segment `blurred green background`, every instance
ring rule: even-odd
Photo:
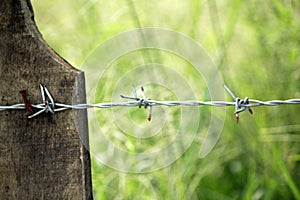
[[[203,46],[220,71],[224,81],[238,96],[264,100],[300,98],[300,0],[256,0],[246,1],[240,0],[208,1],[194,0],[114,0],[110,1],[96,0],[32,0],[38,26],[45,40],[63,57],[74,66],[79,68],[92,50],[102,42],[126,30],[143,27],[161,27],[177,31],[190,37]],[[168,167],[150,173],[140,174],[123,173],[100,164],[92,159],[93,190],[95,199],[300,199],[300,128],[299,105],[281,105],[283,106],[254,108],[254,116],[241,113],[239,125],[235,124],[233,108],[227,108],[226,120],[220,139],[211,153],[203,159],[198,158],[200,140],[197,135],[192,145],[178,160]],[[103,127],[110,128],[110,120],[101,123]],[[199,108],[208,112],[210,108]],[[108,83],[108,90],[113,83]],[[144,112],[141,117],[148,114]],[[203,123],[208,123],[206,118]]]

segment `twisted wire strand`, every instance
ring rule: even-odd
[[[142,102],[134,101],[115,103],[108,103],[88,104],[84,104],[70,105],[58,103],[55,104],[56,106],[67,109],[78,109],[99,108],[124,107],[136,107],[143,106],[141,107],[150,106],[170,106],[168,107],[175,106],[214,106],[218,107],[235,106],[236,102],[220,101],[196,101],[192,100],[182,101],[163,101],[149,100],[146,102]],[[254,99],[249,99],[250,104],[244,105],[242,106],[247,107],[269,106],[276,106],[284,104],[300,104],[300,99],[279,100],[263,101],[258,100]],[[35,107],[34,104],[33,107]]]
[[[194,100],[178,101],[159,101],[150,99],[146,97],[143,86],[141,89],[143,98],[138,98],[136,90],[134,86],[132,86],[133,94],[135,96],[130,96],[120,95],[124,99],[128,99],[128,102],[120,102],[116,103],[112,102],[92,104],[72,104],[72,105],[54,102],[54,99],[51,94],[46,87],[41,84],[40,83],[40,87],[42,98],[43,103],[39,104],[32,104],[28,105],[28,102],[26,98],[26,94],[22,90],[22,96],[24,100],[24,104],[18,104],[6,106],[0,106],[0,110],[15,110],[28,109],[32,112],[27,118],[32,118],[39,115],[44,112],[47,113],[49,112],[53,114],[64,110],[71,109],[78,109],[101,108],[124,107],[143,107],[145,108],[150,107],[149,111],[148,120],[151,120],[152,110],[152,106],[213,106],[220,107],[235,106],[236,121],[238,124],[239,118],[239,113],[245,111],[247,108],[252,115],[253,113],[251,107],[266,106],[276,106],[286,104],[300,104],[300,99],[276,100],[264,101],[253,99],[248,99],[248,97],[241,99],[235,96],[233,92],[225,85],[223,83],[223,86],[228,93],[230,94],[234,101],[235,102],[221,101],[198,101]],[[31,107],[40,110],[34,113],[31,108]]]
[[[54,111],[57,112],[69,109],[78,109],[101,108],[124,107],[136,107],[143,106],[141,107],[150,106],[166,106],[170,107],[175,106],[213,106],[220,107],[235,106],[236,102],[220,101],[197,101],[193,100],[179,101],[163,101],[149,100],[146,102],[131,101],[125,102],[119,102],[115,103],[111,102],[106,103],[88,104],[71,104],[55,103],[55,107]],[[277,106],[285,104],[300,104],[300,99],[278,100],[263,101],[254,99],[249,99],[249,104],[246,105],[242,105],[242,107],[247,107],[270,106]],[[13,104],[15,105],[4,106],[0,106],[0,110],[13,110],[17,109],[21,110],[26,108],[25,104]],[[33,108],[41,109],[45,108],[45,104],[32,104]]]
[[[250,103],[254,103],[247,106],[246,104],[245,106],[247,107],[264,106],[275,106],[285,104],[300,104],[300,99],[290,99],[288,100],[275,100],[267,101],[263,102],[265,101],[255,100],[249,100]]]

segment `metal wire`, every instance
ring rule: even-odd
[[[112,103],[114,102],[91,104],[78,104],[72,105],[54,102],[54,100],[47,88],[41,84],[40,86],[42,97],[43,103],[39,104],[31,104],[31,107],[36,109],[38,111],[28,116],[28,118],[32,118],[37,116],[43,113],[47,113],[49,112],[53,114],[64,110],[71,109],[78,109],[101,108],[124,107],[142,107],[146,108],[150,107],[149,112],[148,119],[150,122],[152,115],[152,107],[155,106],[214,106],[218,107],[235,106],[236,121],[238,124],[239,117],[239,113],[244,111],[244,110],[248,109],[251,115],[253,112],[251,107],[266,106],[276,106],[284,104],[300,104],[300,99],[277,100],[263,101],[258,100],[254,99],[248,99],[248,96],[243,100],[235,96],[233,92],[225,85],[223,86],[233,98],[235,102],[221,101],[197,101],[193,100],[181,101],[160,101],[154,100],[147,98],[144,92],[144,88],[142,86],[141,89],[143,98],[138,97],[134,85],[132,88],[134,96],[129,96],[121,95],[121,98],[131,100],[127,102]],[[6,106],[0,106],[0,110],[20,110],[28,108],[25,101],[25,104],[18,104]]]
[[[168,107],[177,106],[214,106],[218,107],[235,106],[235,102],[219,101],[195,101],[191,100],[183,101],[163,101],[149,100],[147,103],[143,102],[142,103],[133,101],[128,102],[110,103],[87,104],[79,104],[71,105],[60,103],[55,103],[56,109],[55,107],[54,112],[57,112],[69,109],[79,109],[100,108],[124,107],[136,107],[143,106],[141,107],[148,106],[170,106]],[[300,104],[300,99],[279,100],[263,101],[253,99],[249,99],[249,104],[242,107],[246,107],[271,106],[276,106],[284,104]],[[0,106],[0,110],[21,110],[26,109],[25,104],[14,104],[16,105],[4,106]],[[45,109],[45,104],[32,104],[33,108],[41,109]]]

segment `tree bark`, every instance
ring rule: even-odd
[[[87,117],[86,110],[67,110],[53,114],[45,113],[31,119],[27,119],[28,110],[5,110],[0,112],[0,199],[92,199],[91,175],[88,138]],[[32,104],[43,103],[39,86],[40,82],[46,86],[53,96],[55,101],[68,104],[85,102],[85,88],[84,73],[74,68],[67,62],[55,53],[44,41],[35,24],[33,11],[30,0],[1,0],[0,5],[0,105],[11,105],[23,102],[20,91],[26,89],[28,101]]]

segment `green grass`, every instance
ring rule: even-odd
[[[33,0],[36,21],[44,38],[56,51],[73,65],[79,69],[92,50],[102,42],[124,31],[141,27],[159,27],[171,29],[187,35],[203,46],[217,66],[225,83],[239,96],[263,100],[300,98],[300,3],[295,1],[270,0],[266,1],[258,0],[246,1],[240,0],[210,1],[192,0],[171,0],[151,1],[147,0],[107,1],[86,0],[42,1]],[[93,188],[95,199],[300,199],[300,138],[299,105],[284,105],[283,106],[254,108],[254,116],[241,112],[239,125],[235,124],[233,108],[227,108],[225,123],[219,141],[212,151],[202,160],[198,156],[203,136],[207,132],[212,108],[200,107],[200,124],[192,144],[181,157],[169,166],[149,173],[137,174],[121,172],[99,163],[92,157]],[[121,57],[113,63],[97,85],[103,92],[91,99],[98,102],[112,100],[108,94],[112,94],[117,81],[134,66],[152,61],[174,67],[173,69],[183,75],[195,91],[195,96],[200,99],[207,99],[205,83],[190,65],[177,56],[152,50],[146,51],[141,50]],[[105,135],[119,147],[131,152],[139,152],[167,144],[174,137],[172,133],[177,127],[176,122],[180,116],[180,111],[172,108],[155,111],[165,113],[167,122],[162,134],[155,137],[141,140],[122,133],[111,119],[114,112],[101,110],[97,112],[98,120]],[[113,111],[123,113],[137,125],[148,126],[146,122],[147,111],[121,108]],[[174,94],[166,88],[160,88],[156,85],[149,85],[147,94],[151,97],[159,95],[156,99],[173,98]],[[132,82],[128,83],[127,90],[129,95]],[[133,132],[131,125],[127,124],[129,130]],[[165,80],[172,85],[174,80]],[[154,92],[150,87],[159,88]],[[154,114],[154,118],[159,116]]]

